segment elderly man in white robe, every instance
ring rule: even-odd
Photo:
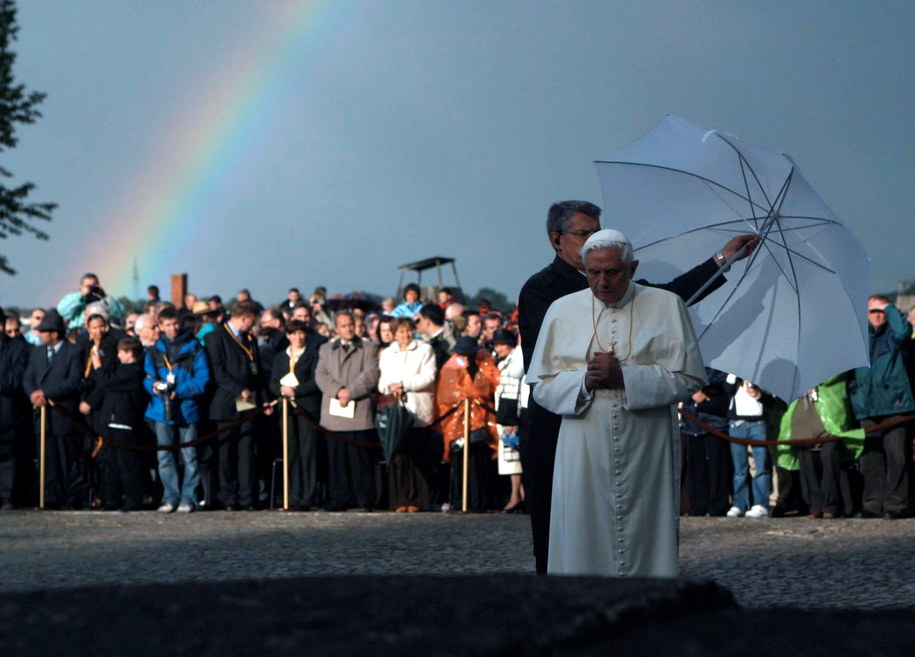
[[[546,315],[527,376],[538,404],[562,417],[554,471],[548,568],[549,574],[676,577],[678,573],[679,471],[679,435],[676,406],[708,382],[690,319],[680,298],[670,292],[637,284],[631,280],[637,267],[629,240],[617,230],[600,230],[584,243],[582,255],[589,288],[555,300]]]

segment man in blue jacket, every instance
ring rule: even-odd
[[[192,333],[181,331],[179,314],[174,308],[164,308],[157,317],[162,336],[146,354],[146,388],[152,397],[145,417],[154,421],[158,446],[186,445],[180,448],[184,469],[183,482],[180,487],[174,449],[158,450],[158,469],[164,492],[164,501],[157,511],[167,513],[175,511],[188,513],[196,509],[196,489],[200,479],[197,462],[196,445],[187,445],[197,438],[197,423],[201,420],[200,401],[210,380],[210,372],[205,350]]]
[[[915,412],[915,402],[903,359],[903,349],[911,338],[912,328],[901,312],[884,296],[872,295],[868,300],[870,367],[858,368],[847,386],[854,414],[867,433],[863,452],[858,460],[864,483],[862,517],[869,518],[883,517],[891,520],[907,515],[909,499],[908,459],[909,423],[898,424],[873,432],[872,427],[898,420],[903,416]]]

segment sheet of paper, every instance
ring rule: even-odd
[[[330,415],[339,417],[352,419],[354,417],[356,402],[351,401],[345,406],[341,405],[339,401],[335,398],[331,398],[328,411]]]
[[[281,386],[286,386],[294,388],[298,386],[299,382],[297,378],[293,372],[289,372],[280,379],[279,382]]]
[[[236,399],[236,409],[238,412],[242,412],[256,409],[256,405],[250,401],[244,400],[240,397]]]

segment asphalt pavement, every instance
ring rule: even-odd
[[[47,591],[97,586],[291,579],[312,576],[365,575],[470,575],[529,574],[534,570],[527,516],[488,514],[322,512],[292,513],[274,511],[177,514],[22,510],[0,513],[0,593]],[[895,520],[777,518],[686,518],[681,519],[681,578],[693,580],[711,580],[729,590],[744,608],[851,609],[871,610],[915,607],[915,519]]]

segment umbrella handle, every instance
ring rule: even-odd
[[[741,257],[747,247],[745,246],[738,250],[720,266],[713,276],[708,279],[686,302],[686,306],[689,306],[697,300],[708,288],[711,284],[730,270],[731,265]]]

